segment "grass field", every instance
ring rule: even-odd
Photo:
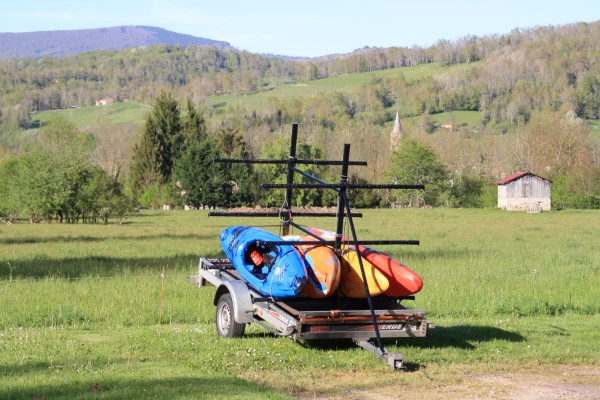
[[[358,92],[361,86],[376,78],[380,79],[391,78],[401,74],[408,80],[420,79],[430,76],[441,77],[445,74],[475,67],[477,63],[459,64],[448,67],[443,67],[437,64],[431,64],[361,73],[351,74],[305,82],[284,85],[250,94],[240,95],[220,95],[210,97],[211,104],[214,109],[229,107],[234,108],[239,107],[260,112],[267,110],[270,98],[276,98],[286,101],[299,98],[309,97],[324,93],[342,92],[350,95]],[[80,130],[85,131],[98,126],[109,126],[130,125],[133,130],[143,124],[145,116],[150,111],[150,105],[134,102],[112,104],[107,106],[92,106],[66,110],[41,112],[32,115],[33,120],[45,123],[57,112],[64,113]],[[437,125],[449,123],[453,123],[460,127],[470,129],[478,127],[482,124],[482,114],[478,111],[457,111],[432,114],[431,118]],[[588,120],[593,138],[600,138],[600,123],[596,120]],[[417,125],[421,116],[406,117],[402,116],[402,124]],[[399,106],[389,110],[393,116]],[[393,120],[388,125],[393,128]]]
[[[297,98],[310,97],[322,93],[340,92],[347,94],[357,93],[361,86],[375,79],[383,79],[395,77],[402,75],[409,81],[430,76],[439,76],[445,73],[459,69],[472,68],[473,64],[461,64],[449,67],[443,67],[437,64],[425,64],[413,67],[407,67],[352,74],[284,85],[268,90],[246,95],[223,95],[211,97],[213,107],[224,107],[228,106],[235,107],[239,105],[252,110],[262,111],[267,107],[269,98],[274,97],[287,101]]]
[[[65,110],[40,112],[32,115],[32,120],[44,123],[48,122],[57,112],[62,113],[81,130],[94,126],[107,126],[130,125],[141,126],[144,122],[145,114],[150,111],[150,106],[141,103],[133,102],[127,102],[125,103],[118,103],[105,106],[94,106]]]
[[[428,64],[419,66],[352,74],[300,83],[284,85],[267,90],[245,95],[220,95],[211,97],[211,103],[214,108],[241,106],[249,110],[264,111],[269,103],[269,98],[274,97],[287,101],[296,98],[308,97],[323,93],[340,92],[348,94],[356,93],[365,84],[375,78],[385,78],[403,75],[409,80],[423,78],[429,76],[436,76],[459,69],[471,68],[475,64],[459,65],[448,67],[442,67],[436,64]],[[118,103],[105,106],[92,106],[66,110],[41,112],[31,115],[34,121],[46,122],[57,112],[65,113],[72,122],[80,129],[98,125],[118,125],[123,124],[142,125],[150,106],[134,102],[127,103]]]
[[[214,326],[213,288],[197,288],[187,283],[187,276],[196,273],[198,256],[221,256],[217,233],[230,224],[273,224],[272,220],[208,218],[205,212],[143,212],[127,219],[124,224],[93,225],[21,224],[0,226],[0,399],[141,399],[242,398],[246,399],[325,398],[368,398],[374,387],[381,393],[437,391],[467,383],[471,374],[570,367],[597,370],[599,365],[600,253],[597,248],[600,231],[600,211],[566,211],[535,214],[502,212],[498,210],[437,209],[429,210],[364,210],[364,217],[355,221],[361,238],[420,239],[420,247],[381,246],[421,275],[426,285],[411,306],[427,310],[428,320],[438,326],[426,339],[387,340],[387,349],[404,353],[410,373],[394,372],[373,356],[345,341],[318,344],[298,343],[271,335],[251,324],[244,339],[225,340],[217,336]],[[333,229],[333,219],[297,219],[297,222]],[[161,319],[161,296],[164,300]]]

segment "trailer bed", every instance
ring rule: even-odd
[[[215,306],[223,294],[228,293],[233,299],[234,316],[237,323],[257,323],[276,334],[302,340],[335,339],[353,339],[357,342],[375,337],[374,321],[367,300],[334,296],[319,299],[303,298],[291,298],[281,299],[266,297],[243,280],[235,270],[228,259],[216,259],[200,258],[198,274],[187,278],[191,283],[201,286],[213,285],[218,288],[214,301]],[[425,337],[429,326],[423,310],[407,308],[400,303],[408,298],[393,298],[382,296],[373,297],[374,314],[381,338]]]

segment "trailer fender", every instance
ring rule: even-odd
[[[221,295],[228,293],[231,295],[234,311],[234,318],[237,323],[245,323],[252,322],[252,320],[249,316],[253,315],[253,305],[250,292],[245,282],[237,280],[229,280],[222,283],[218,288],[214,298],[213,303],[216,306]]]

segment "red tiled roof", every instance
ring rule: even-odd
[[[547,181],[551,182],[549,180],[534,174],[530,172],[517,172],[505,178],[504,178],[497,181],[495,182],[499,185],[507,184],[524,176],[529,175],[535,176],[546,181]]]

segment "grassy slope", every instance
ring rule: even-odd
[[[358,91],[361,86],[376,78],[385,78],[402,75],[411,80],[457,72],[473,67],[476,63],[471,64],[462,64],[445,67],[433,64],[346,75],[295,84],[289,84],[247,95],[222,95],[211,97],[211,104],[216,109],[229,107],[233,108],[242,107],[250,110],[263,111],[267,108],[270,98],[274,97],[288,101],[294,98],[315,96],[320,93],[328,93],[337,91],[350,94]],[[141,126],[149,109],[148,105],[140,103],[131,102],[105,106],[89,107],[60,111],[48,111],[34,114],[32,118],[41,122],[47,122],[55,112],[66,113],[70,119],[83,131],[92,126],[128,124],[134,126]],[[459,126],[473,128],[481,125],[481,113],[477,111],[459,111],[431,115],[432,119],[438,124],[449,123],[453,120]],[[600,123],[596,120],[590,120],[593,136],[600,137]],[[417,125],[419,117],[403,118],[403,124]],[[388,125],[393,126],[393,121]]]
[[[217,337],[214,328],[213,288],[195,288],[186,282],[186,276],[195,272],[198,256],[219,256],[218,232],[233,221],[206,217],[205,212],[146,212],[128,219],[124,225],[0,225],[0,398],[147,398],[285,398],[289,395],[355,397],[355,392],[375,387],[436,390],[462,383],[468,373],[521,370],[565,364],[598,366],[600,360],[596,347],[600,339],[597,328],[600,300],[596,295],[600,261],[596,243],[600,233],[600,212],[577,211],[530,214],[483,210],[365,210],[365,217],[355,222],[362,238],[380,238],[383,226],[388,239],[421,239],[421,247],[381,247],[421,274],[426,285],[412,306],[426,309],[430,321],[438,325],[429,338],[387,341],[388,351],[402,351],[413,374],[397,375],[371,355],[346,342],[323,345],[304,345],[266,334],[261,327],[250,326],[244,339],[227,340]],[[303,219],[296,221],[333,229],[333,219]],[[161,268],[166,267],[163,319],[159,315],[161,299]],[[236,219],[235,224],[272,224],[273,220]]]
[[[330,78],[284,85],[271,90],[263,91],[248,95],[223,95],[213,97],[213,106],[221,107],[242,105],[250,109],[262,110],[267,106],[269,97],[276,97],[286,100],[298,97],[309,97],[324,92],[333,92],[338,91],[344,93],[351,93],[355,92],[363,85],[375,78],[387,78],[397,76],[401,74],[405,76],[408,80],[423,78],[429,76],[439,75],[451,70],[459,68],[464,68],[464,65],[445,68],[435,64],[428,64],[419,66],[344,75]]]
[[[141,103],[131,102],[121,103],[104,106],[94,106],[58,111],[49,111],[37,113],[32,115],[32,121],[39,121],[43,123],[49,121],[57,112],[66,114],[69,119],[76,124],[79,129],[85,131],[85,129],[91,126],[104,125],[113,125],[115,126],[128,124],[140,126],[143,124],[145,115],[149,110],[149,106]]]
[[[588,122],[590,125],[592,129],[592,134],[596,139],[600,139],[600,120],[588,120]]]
[[[214,108],[236,107],[240,106],[249,110],[264,111],[269,103],[269,98],[274,97],[288,101],[294,98],[315,96],[320,93],[328,93],[337,91],[350,94],[358,91],[361,86],[376,78],[388,78],[402,74],[409,80],[423,78],[429,76],[439,76],[443,74],[472,67],[474,64],[444,67],[434,64],[347,75],[294,84],[288,84],[268,90],[246,95],[222,95],[211,97],[211,103]],[[57,112],[66,113],[70,119],[82,130],[95,125],[115,125],[124,124],[141,125],[148,110],[148,105],[133,102],[116,104],[105,106],[96,106],[60,111],[52,111],[37,113],[32,116],[34,121],[47,122]],[[469,126],[476,126],[480,124],[480,112],[456,112],[452,114],[443,113],[432,116],[437,123],[444,123],[454,117],[457,123]]]

